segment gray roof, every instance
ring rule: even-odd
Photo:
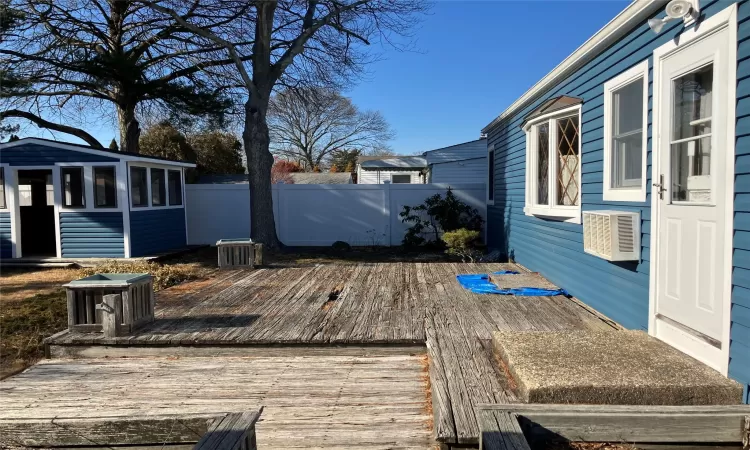
[[[311,173],[291,173],[290,175],[294,184],[350,184],[352,180],[351,173],[332,173],[328,172],[324,173],[323,172],[317,173],[313,172]]]
[[[487,154],[487,138],[480,138],[480,139],[424,152],[424,156],[429,164],[436,164],[473,159],[486,158]]]
[[[309,172],[307,173],[293,173],[289,174],[293,181],[293,184],[349,184],[353,181],[350,173],[317,173]],[[226,175],[202,175],[197,182],[199,184],[245,184],[249,182],[249,174],[230,174]]]
[[[427,160],[421,156],[402,156],[398,157],[390,157],[382,159],[364,161],[360,163],[360,167],[364,170],[378,170],[382,169],[395,170],[417,170],[427,168]]]

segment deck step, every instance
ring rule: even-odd
[[[629,330],[625,331],[506,331],[494,333],[493,342],[497,353],[513,379],[516,393],[523,402],[533,403],[636,405],[729,405],[742,403],[742,386],[700,362],[641,331]]]

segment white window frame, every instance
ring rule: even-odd
[[[0,212],[8,212],[10,209],[8,195],[8,185],[7,180],[8,174],[10,170],[7,164],[0,164],[0,168],[3,172],[2,180],[3,188],[3,194],[5,206],[0,205]]]
[[[603,181],[603,201],[646,202],[647,164],[648,102],[649,65],[647,59],[640,63],[606,82],[604,86],[604,128]],[[643,83],[643,109],[641,181],[640,186],[617,188],[612,188],[612,177],[614,148],[612,144],[613,138],[613,122],[614,117],[613,108],[614,104],[613,100],[614,92],[628,84],[635,82],[640,78]]]
[[[523,127],[526,134],[526,163],[525,202],[524,213],[528,216],[533,216],[578,224],[582,223],[581,218],[582,190],[582,138],[581,105],[579,104],[546,114],[531,120]],[[538,126],[545,123],[549,124],[549,139],[548,152],[556,151],[556,141],[557,133],[556,120],[574,115],[578,115],[578,149],[579,153],[577,173],[578,177],[578,205],[572,206],[562,206],[552,204],[557,197],[556,173],[557,169],[557,158],[550,157],[548,165],[548,195],[549,203],[545,205],[536,204],[536,196],[538,191],[537,163],[537,132]]]
[[[488,168],[486,176],[487,176],[486,183],[487,184],[486,191],[486,205],[494,205],[495,192],[494,185],[494,176],[492,184],[490,181],[490,173],[493,172],[494,174],[494,164],[496,156],[494,143],[488,146],[487,159],[487,164]],[[490,154],[494,155],[490,158]],[[489,196],[491,192],[492,196]]]
[[[60,182],[60,193],[61,197],[60,206],[60,212],[118,212],[123,210],[119,197],[120,181],[123,177],[122,171],[118,162],[77,163],[73,162],[69,163],[65,162],[54,164],[59,172]],[[115,177],[118,199],[116,207],[95,207],[94,202],[94,186],[93,167],[115,167]],[[61,175],[61,169],[67,167],[83,167],[84,183],[85,207],[67,207],[63,205],[62,198],[64,194],[64,187]]]
[[[139,163],[127,163],[127,192],[129,211],[146,211],[172,209],[184,209],[186,201],[185,190],[185,174],[181,167],[170,165],[148,164],[137,162]],[[132,181],[130,177],[130,169],[134,167],[146,168],[147,194],[147,205],[143,206],[133,206],[131,197]],[[154,206],[152,203],[151,174],[151,169],[159,169],[164,171],[165,175],[165,204],[160,206]],[[176,170],[180,171],[182,201],[182,205],[170,205],[170,201],[168,185],[168,170]]]

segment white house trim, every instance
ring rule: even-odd
[[[610,201],[646,202],[646,196],[648,123],[648,73],[649,69],[648,60],[645,60],[604,83],[604,149],[603,160],[604,164],[603,179],[603,200]],[[614,150],[613,145],[613,118],[614,118],[612,97],[615,91],[639,79],[643,79],[643,102],[642,137],[641,141],[642,149],[641,176],[641,185],[633,188],[611,188],[612,178],[611,180],[613,162],[612,158]]]
[[[124,177],[120,166],[120,162],[103,162],[89,163],[62,162],[54,164],[59,168],[56,170],[58,178],[60,175],[60,169],[64,167],[81,167],[84,171],[84,190],[85,196],[84,207],[63,207],[62,196],[60,200],[60,212],[121,212],[124,208],[118,195],[116,207],[96,207],[94,196],[94,184],[93,167],[111,167],[115,168],[115,173],[116,189],[120,189],[120,179]],[[62,195],[62,184],[60,184]]]
[[[660,107],[664,93],[659,90],[662,74],[660,68],[661,60],[690,42],[706,37],[715,32],[726,28],[729,34],[728,39],[730,44],[728,50],[728,78],[726,110],[727,118],[726,131],[725,188],[725,238],[723,242],[726,268],[722,277],[724,301],[721,361],[717,368],[724,376],[728,374],[731,319],[731,303],[732,273],[734,196],[736,104],[737,34],[737,5],[733,4],[683,33],[674,39],[653,51],[654,89],[653,114],[653,135],[660,131]],[[655,335],[657,323],[656,310],[658,259],[658,247],[652,242],[650,254],[649,313],[648,331],[650,335]],[[652,215],[650,236],[659,237],[659,202],[658,195],[652,195],[651,209]],[[652,172],[655,176],[660,173],[659,158],[652,154]],[[654,136],[654,142],[660,142],[659,136]],[[659,149],[655,145],[652,153]],[[678,330],[672,330],[671,333],[676,334]]]
[[[131,187],[130,168],[137,167],[146,168],[147,180],[147,194],[148,206],[133,206],[129,198],[128,203],[130,211],[147,211],[171,209],[184,209],[186,201],[184,191],[184,172],[181,168],[166,164],[152,164],[136,162],[128,162],[127,165],[127,187],[128,197],[130,197]],[[151,169],[159,169],[165,171],[165,205],[161,206],[152,206]],[[181,205],[170,205],[168,178],[168,170],[181,171],[181,187],[183,192]]]
[[[523,126],[526,133],[526,172],[524,213],[529,216],[536,216],[541,218],[550,219],[579,224],[581,223],[582,185],[582,158],[581,105],[579,104],[536,117]],[[558,158],[550,156],[548,164],[548,205],[538,205],[535,195],[537,191],[537,182],[538,178],[536,173],[538,153],[537,142],[537,126],[546,122],[549,123],[549,139],[548,152],[553,153],[556,147],[553,143],[557,136],[557,130],[554,122],[561,118],[570,117],[576,114],[578,118],[578,165],[577,169],[578,181],[578,205],[572,206],[553,205],[557,192],[557,186],[555,174],[558,162]]]
[[[595,57],[603,50],[631,31],[633,27],[663,8],[667,2],[666,0],[635,0],[620,13],[564,60],[543,78],[535,84],[495,119],[482,129],[483,134],[506,118],[526,106],[538,96],[557,84],[566,77]]]
[[[21,221],[18,185],[18,171],[31,170],[49,170],[52,172],[53,184],[54,214],[56,251],[56,256],[61,258],[61,241],[59,217],[61,202],[61,194],[60,175],[57,166],[52,165],[37,166],[10,166],[10,170],[6,170],[6,190],[12,190],[12,195],[8,196],[9,205],[9,209],[11,213],[11,238],[13,251],[12,258],[19,258],[23,256],[21,233]]]
[[[73,144],[62,143],[48,140],[32,138],[26,138],[0,145],[0,149],[11,148],[22,145],[29,144],[35,144],[45,146],[52,147],[94,155],[108,157],[121,160],[160,164],[165,164],[174,166],[187,167],[193,168],[197,166],[193,163],[167,160],[145,156],[138,156],[127,153],[119,153],[111,151],[99,150]]]

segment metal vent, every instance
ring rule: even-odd
[[[584,251],[588,253],[610,261],[617,261],[638,260],[640,245],[639,213],[616,211],[588,211],[583,213]]]

